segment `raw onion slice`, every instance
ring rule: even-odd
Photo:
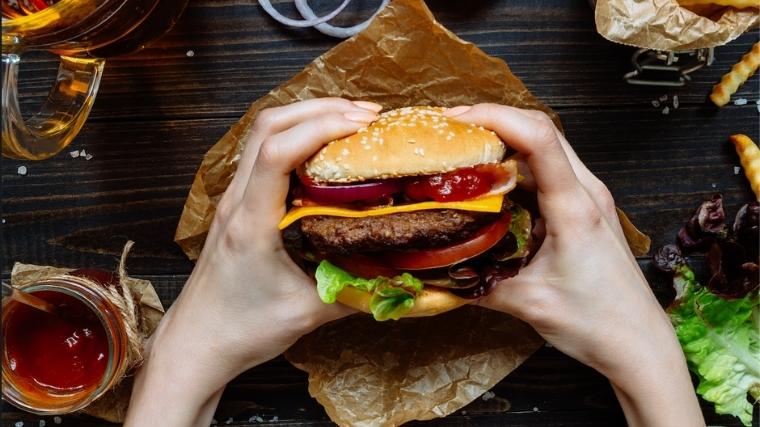
[[[382,1],[377,10],[366,20],[360,23],[350,27],[340,27],[334,26],[325,22],[319,23],[314,25],[315,28],[322,33],[333,37],[344,38],[350,37],[362,31],[367,28],[372,20],[389,2],[389,0],[382,0]],[[317,16],[308,4],[308,0],[295,0],[295,5],[299,12],[305,19],[309,20],[317,18]]]
[[[490,195],[505,194],[513,190],[516,186],[518,174],[518,166],[516,161],[509,159],[500,164],[487,164],[475,166],[476,171],[487,173],[492,177],[493,181],[491,190],[485,195]]]
[[[318,17],[312,13],[310,17],[303,20],[295,20],[287,17],[278,12],[271,4],[270,0],[259,0],[259,3],[266,12],[274,19],[283,24],[299,28],[312,27],[323,23],[332,19],[345,9],[345,7],[349,4],[351,0],[344,0],[343,3],[334,10],[326,15]]]
[[[381,199],[403,191],[403,184],[398,181],[382,181],[370,183],[341,185],[332,186],[303,184],[304,195],[311,200],[315,202],[331,205],[349,203],[359,201],[371,201]]]

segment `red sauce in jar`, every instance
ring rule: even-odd
[[[463,168],[444,174],[433,175],[412,181],[406,186],[405,191],[407,196],[416,201],[434,200],[440,202],[446,202],[467,200],[477,197],[490,191],[492,184],[491,175],[471,167],[467,168]]]
[[[5,320],[4,331],[5,352],[12,375],[32,389],[74,393],[91,390],[97,386],[103,377],[108,363],[109,349],[106,333],[103,325],[96,315],[87,305],[76,298],[60,292],[48,291],[38,291],[33,294],[53,304],[59,309],[57,315],[48,313],[17,303]]]

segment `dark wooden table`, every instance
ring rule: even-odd
[[[71,149],[85,149],[93,159],[71,158],[66,151],[50,160],[34,163],[2,160],[2,272],[7,277],[13,262],[112,268],[127,237],[138,242],[129,263],[130,273],[152,280],[166,307],[176,298],[193,266],[171,240],[191,181],[205,151],[244,113],[250,103],[284,81],[339,41],[310,30],[286,29],[266,16],[255,1],[193,0],[176,28],[160,41],[136,55],[110,60],[91,117]],[[741,131],[758,141],[758,76],[753,77],[735,96],[751,102],[718,110],[705,101],[711,87],[758,39],[757,31],[718,49],[714,66],[696,73],[692,83],[681,89],[633,87],[622,82],[621,75],[629,70],[632,48],[609,43],[595,32],[592,11],[585,0],[473,0],[466,2],[434,0],[427,2],[443,25],[490,54],[504,59],[533,92],[561,115],[568,138],[582,159],[609,187],[619,204],[651,238],[655,247],[672,241],[678,228],[700,201],[719,191],[724,195],[729,215],[752,196],[743,176],[734,174],[738,160],[726,138]],[[608,426],[625,424],[609,384],[599,374],[550,348],[544,348],[493,389],[495,399],[479,399],[453,416],[427,424],[454,425],[583,425]],[[279,357],[240,376],[227,387],[216,417],[220,424],[329,425],[328,417],[307,392],[306,376]],[[57,60],[47,52],[25,55],[21,75],[22,108],[29,113],[42,102],[57,68]],[[39,418],[3,404],[2,425],[38,425]],[[653,272],[646,258],[639,261],[664,304],[672,295],[667,281]],[[679,97],[680,108],[665,115],[650,102],[664,95]],[[709,425],[740,425],[731,417],[717,416],[708,404],[702,405]],[[63,425],[96,426],[105,423],[86,417],[63,417]],[[355,10],[366,11],[378,1],[357,0]],[[26,177],[16,173],[20,164],[29,168]],[[52,418],[45,417],[48,426],[55,425]]]

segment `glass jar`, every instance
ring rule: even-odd
[[[120,381],[124,375],[128,362],[128,344],[127,327],[119,309],[107,296],[107,289],[100,285],[93,286],[91,281],[73,276],[62,276],[28,283],[18,288],[54,303],[58,302],[59,312],[55,315],[42,312],[7,298],[2,302],[3,351],[2,366],[2,395],[9,402],[23,410],[40,415],[63,414],[83,409]],[[97,353],[97,360],[90,360],[100,368],[76,365],[78,375],[90,375],[97,371],[96,377],[75,386],[59,386],[78,379],[73,368],[63,373],[51,369],[59,362],[67,363],[70,359],[60,359],[60,355],[80,344],[90,351],[93,345],[104,350]],[[40,376],[28,376],[21,370],[21,366],[40,366],[48,371],[46,375],[60,375],[61,382],[54,384],[39,380]],[[69,326],[85,324],[83,319],[88,320],[91,327],[78,330],[70,336],[55,334],[55,330],[63,329],[67,335]],[[91,359],[78,356],[73,359],[82,364]],[[62,345],[61,337],[66,337]],[[96,326],[102,326],[101,332]],[[57,327],[59,322],[66,322]]]

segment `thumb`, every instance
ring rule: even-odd
[[[509,314],[529,323],[538,308],[538,302],[542,300],[542,272],[541,263],[537,256],[529,265],[520,270],[517,276],[496,283],[490,293],[478,300],[476,304],[483,307]]]

